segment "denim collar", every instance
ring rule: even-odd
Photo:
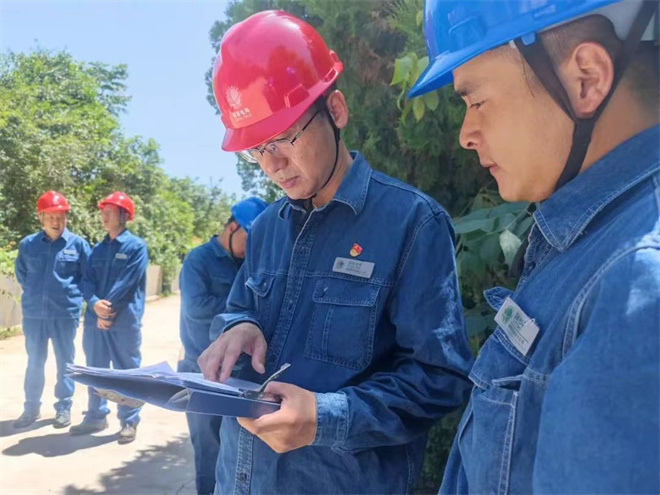
[[[213,252],[218,258],[227,257],[231,257],[230,254],[224,248],[220,243],[217,235],[215,235],[210,237],[209,243],[211,246]]]
[[[331,202],[343,203],[350,207],[355,215],[359,215],[364,207],[368,191],[369,182],[372,174],[372,170],[367,161],[362,154],[357,151],[352,151],[353,162],[349,168]],[[278,216],[283,219],[285,208],[290,207],[296,210],[304,212],[304,200],[293,200],[286,198],[279,210]]]
[[[547,199],[539,204],[534,216],[536,222],[545,239],[557,250],[564,251],[569,248],[597,215],[609,204],[633,187],[660,170],[659,124],[642,132],[622,143]]]
[[[125,229],[114,239],[112,241],[107,233],[103,241],[109,243],[115,241],[122,243],[126,241],[131,235],[131,234],[128,229]]]
[[[72,237],[72,235],[69,230],[65,228],[60,237],[55,241],[51,241],[50,237],[42,230],[39,237],[42,242],[56,242],[60,240],[58,239],[62,239],[67,243],[68,243]]]

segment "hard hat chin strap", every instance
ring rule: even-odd
[[[551,59],[541,39],[527,45],[519,38],[514,41],[516,46],[543,86],[558,105],[569,117],[574,123],[573,138],[570,153],[560,177],[555,187],[558,190],[577,176],[583,164],[592,136],[595,125],[613,95],[627,68],[634,56],[645,30],[654,14],[658,17],[658,2],[651,0],[645,0],[633,23],[629,33],[614,64],[614,77],[610,91],[592,117],[584,119],[576,116],[569,97],[556,72]]]
[[[233,247],[233,237],[239,229],[237,227],[237,229],[231,232],[228,239],[228,246],[230,255],[235,262],[240,266],[243,262],[243,258],[238,257],[235,253]],[[240,224],[237,223],[239,222],[235,222],[235,223],[240,226],[238,227],[241,228]]]
[[[525,45],[521,39],[516,39],[514,43],[543,86],[558,105],[571,119],[574,123],[572,144],[568,158],[555,187],[555,192],[572,180],[578,175],[583,163],[591,141],[594,128],[597,122],[610,100],[635,54],[646,28],[655,14],[656,24],[660,18],[659,2],[651,0],[645,0],[634,21],[614,64],[614,76],[611,89],[592,117],[585,119],[577,117],[566,91],[554,69],[552,61],[548,52],[540,39],[529,45]],[[527,237],[519,249],[509,270],[509,275],[513,277],[519,277],[522,273],[524,266],[524,255],[529,245],[529,239]],[[534,207],[530,204],[529,213],[533,212]]]
[[[310,196],[304,199],[306,205],[306,209],[312,209],[312,202],[317,196],[328,184],[334,175],[338,164],[338,159],[340,136],[340,129],[336,125],[332,116],[326,105],[324,110],[332,127],[335,143],[335,157],[333,165],[329,175],[321,187],[320,187]]]

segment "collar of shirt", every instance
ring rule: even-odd
[[[55,241],[51,241],[50,237],[42,230],[40,233],[40,235],[39,239],[43,242],[56,242],[62,239],[66,242],[67,244],[72,237],[72,234],[65,228],[60,237]]]
[[[103,241],[103,242],[110,243],[114,241],[121,243],[125,242],[131,235],[131,234],[128,229],[124,229],[115,239],[110,239],[109,235],[107,233],[106,235]]]
[[[230,253],[228,253],[220,243],[216,234],[209,239],[209,243],[213,252],[218,258],[227,257],[231,257]]]
[[[594,218],[608,205],[628,190],[660,170],[660,150],[658,144],[660,126],[656,125],[642,132],[622,143],[539,205],[534,215],[535,220],[546,241],[559,251],[568,249]]]
[[[357,150],[350,153],[354,160],[352,164],[349,168],[331,202],[338,202],[348,205],[353,211],[355,215],[359,215],[363,208],[366,200],[370,178],[371,178],[372,170],[364,157]],[[285,209],[289,207],[304,212],[304,200],[292,200],[286,197],[277,215],[284,220]]]

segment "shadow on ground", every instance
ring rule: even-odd
[[[98,482],[102,487],[98,491],[79,488],[74,484],[67,486],[62,493],[66,495],[115,494],[149,495],[154,494],[163,495],[167,494],[176,495],[195,494],[194,467],[192,449],[187,435],[181,435],[163,446],[151,446],[141,450],[136,458],[107,473],[100,474]]]
[[[52,424],[54,419],[44,419],[38,420],[31,425],[25,428],[17,428],[19,429],[13,427],[14,419],[8,420],[0,421],[0,437],[6,437],[35,430]]]
[[[9,447],[2,451],[2,455],[13,456],[21,456],[34,453],[46,457],[54,457],[68,455],[78,450],[96,447],[111,442],[116,441],[119,437],[118,433],[100,436],[90,435],[71,436],[66,430],[64,433],[54,434],[50,434],[42,436],[22,439],[15,445]]]

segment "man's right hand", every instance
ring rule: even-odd
[[[242,353],[246,353],[252,356],[252,367],[259,373],[265,373],[265,360],[267,345],[261,330],[254,323],[239,323],[222,334],[202,353],[198,360],[198,364],[205,378],[214,381],[225,382],[230,375],[236,362]]]
[[[106,300],[100,300],[94,305],[93,309],[97,316],[104,318],[113,318],[114,314],[111,307],[111,302]]]
[[[112,320],[107,320],[99,318],[97,318],[97,328],[101,330],[108,330],[111,328],[112,324]]]

